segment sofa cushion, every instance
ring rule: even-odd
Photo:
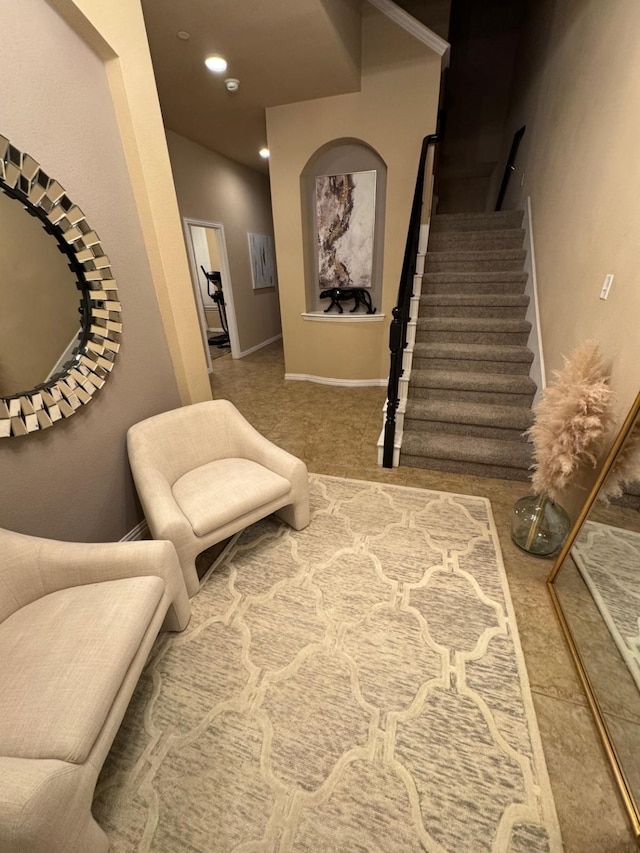
[[[176,481],[172,488],[173,496],[197,536],[202,536],[252,511],[284,496],[290,491],[291,485],[288,480],[259,464],[245,458],[227,458],[208,463],[185,474]]]
[[[154,576],[119,579],[69,588],[48,594],[13,613],[0,626],[0,755],[11,757],[56,759],[79,764],[86,760],[103,725],[132,660],[138,650],[164,592],[164,580]]]

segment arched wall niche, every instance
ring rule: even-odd
[[[375,149],[361,140],[354,138],[343,138],[330,141],[322,146],[310,157],[301,174],[301,189],[306,308],[307,313],[323,313],[329,304],[327,300],[320,300],[320,289],[318,283],[318,256],[316,238],[315,184],[317,176],[342,174],[372,170],[376,172],[375,214],[371,297],[373,305],[379,313],[381,304],[386,200],[387,167],[385,162]],[[349,310],[353,305],[346,303],[344,318],[349,317]]]

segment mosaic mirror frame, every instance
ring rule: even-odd
[[[36,216],[47,233],[54,238],[65,255],[79,292],[80,326],[77,341],[70,358],[56,374],[34,388],[6,397],[0,396],[0,438],[22,436],[51,427],[54,423],[70,417],[82,406],[87,404],[104,385],[113,368],[120,345],[122,328],[121,311],[116,282],[112,275],[109,259],[104,252],[97,234],[88,223],[84,214],[72,201],[58,182],[49,176],[29,154],[22,152],[0,134],[0,191],[17,200],[25,209],[25,214]]]

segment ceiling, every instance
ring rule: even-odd
[[[256,170],[267,171],[267,165],[257,152],[266,144],[265,107],[356,91],[360,84],[360,0],[193,0],[143,0],[142,5],[165,127]],[[228,61],[228,69],[223,75],[213,74],[204,66],[204,59],[210,54],[220,54]],[[238,93],[229,93],[223,84],[226,77],[238,78],[240,84]],[[178,31],[189,33],[191,38],[183,40],[177,36]]]
[[[141,0],[165,127],[255,170],[266,172],[269,164],[257,154],[266,143],[265,107],[357,91],[360,84],[360,9],[362,0]],[[401,0],[398,4],[446,39],[451,0]],[[210,73],[203,62],[210,54],[221,54],[228,62],[228,69],[222,76]],[[240,81],[239,92],[230,94],[223,83],[228,76]],[[177,32],[189,33],[189,40],[180,40]]]

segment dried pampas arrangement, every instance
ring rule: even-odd
[[[605,480],[599,496],[605,501],[621,496],[624,491],[624,487],[636,481],[640,481],[640,429],[636,429],[628,435],[621,449],[618,453],[611,469]]]
[[[587,341],[577,347],[565,361],[563,368],[554,372],[554,382],[546,388],[535,410],[535,421],[526,434],[534,446],[532,484],[537,493],[544,494],[556,501],[571,479],[584,464],[595,466],[604,441],[613,423],[613,415],[611,409],[612,395],[599,346],[596,341]]]

